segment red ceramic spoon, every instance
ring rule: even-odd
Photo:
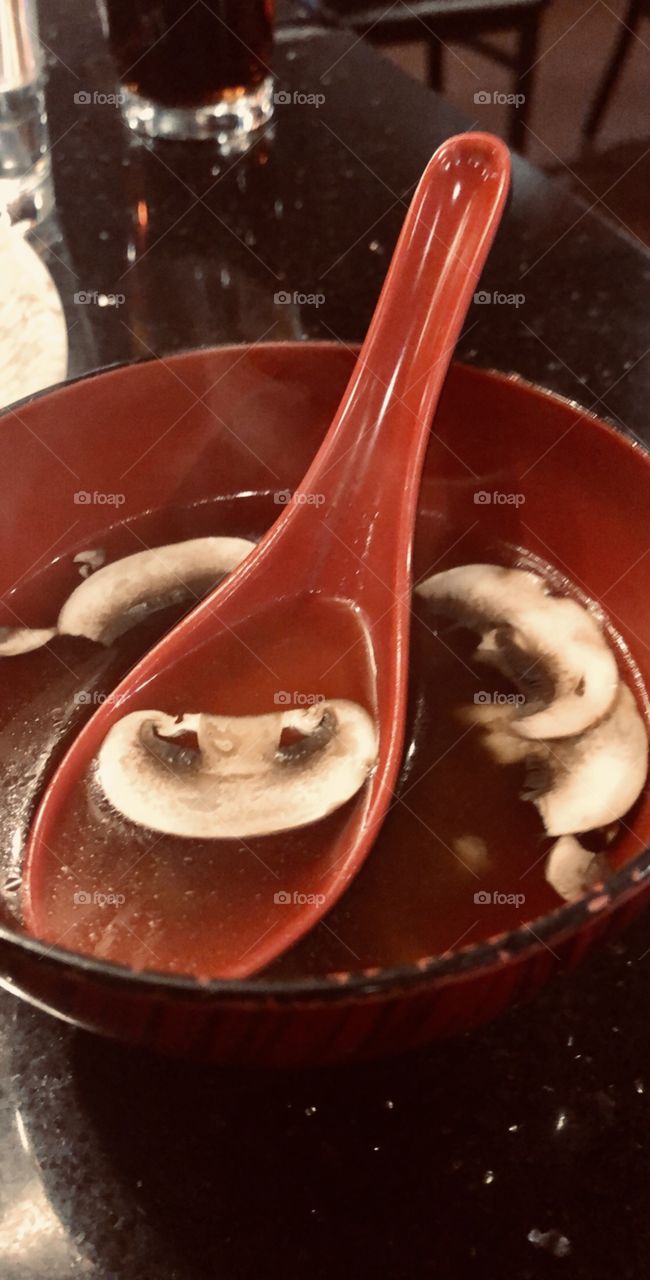
[[[175,959],[145,960],[152,967],[171,967],[207,977],[244,977],[269,963],[317,923],[348,885],[372,846],[392,797],[403,745],[409,645],[411,549],[422,465],[431,422],[457,338],[506,201],[510,168],[507,148],[492,135],[475,133],[450,138],[433,156],[415,193],[368,333],[334,423],[295,496],[249,558],[154,647],[86,724],[52,778],[37,813],[26,853],[24,887],[25,920],[32,932],[56,942],[66,920],[53,920],[49,893],[60,827],[111,724],[132,710],[258,712],[276,709],[280,689],[356,699],[375,715],[381,733],[377,767],[364,788],[335,815],[299,832],[236,843],[236,848],[204,854],[219,885],[220,911],[201,936],[202,918],[178,941]],[[77,945],[73,929],[63,945]]]

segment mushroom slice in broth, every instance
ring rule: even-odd
[[[55,628],[2,627],[0,631],[0,656],[15,656],[31,652],[46,645],[57,633]]]
[[[477,658],[491,663],[516,685],[526,699],[522,712],[513,726],[523,737],[538,739],[566,737],[580,733],[606,714],[614,701],[619,681],[616,660],[596,619],[574,600],[548,596],[541,605],[520,608],[516,621],[509,625],[503,625],[486,634],[477,650]],[[534,709],[541,702],[541,710]]]
[[[241,563],[256,544],[244,538],[215,536],[197,538],[144,550],[103,565],[104,552],[99,550],[78,553],[72,560],[80,565],[83,581],[72,592],[61,609],[56,627],[46,628],[10,627],[0,628],[0,656],[14,656],[32,651],[48,644],[57,634],[84,637],[107,646],[156,610],[186,600],[198,600]]]
[[[429,578],[415,589],[441,613],[455,617],[461,624],[483,635],[475,656],[479,660],[492,664],[516,685],[525,699],[511,727],[526,738],[541,739],[568,737],[581,733],[607,713],[614,702],[619,682],[617,663],[595,614],[572,599],[550,595],[542,578],[524,570],[507,569],[488,564],[475,564],[444,571]]]
[[[254,544],[246,539],[225,537],[205,537],[145,550],[115,561],[97,570],[74,590],[60,611],[57,625],[59,633],[82,636],[108,645],[154,609],[187,599],[198,599],[235,568],[253,548]]]
[[[571,739],[558,739],[536,745],[537,755],[524,797],[534,800],[549,835],[575,834],[603,826],[624,816],[637,799],[644,785],[648,769],[648,740],[645,725],[637,709],[634,697],[627,685],[621,682],[613,707],[605,718],[583,734]]]
[[[437,612],[454,618],[470,629],[482,631],[500,623],[512,623],[512,617],[526,602],[530,605],[541,602],[547,594],[546,583],[540,576],[528,571],[507,568],[487,563],[458,566],[430,576],[415,587],[416,594],[433,604]]]
[[[523,706],[504,700],[460,708],[461,719],[483,729],[485,746],[498,764],[526,767],[526,781],[521,797],[535,804],[548,835],[558,837],[548,857],[546,879],[566,901],[581,896],[607,868],[605,854],[587,850],[576,837],[615,822],[627,813],[643,790],[648,770],[648,734],[632,692],[620,678],[616,659],[595,613],[572,599],[549,594],[542,578],[521,570],[510,570],[487,564],[464,566],[434,575],[416,589],[440,613],[483,635],[474,657],[493,666],[518,688]]]
[[[497,763],[504,765],[526,764],[527,774],[522,799],[534,801],[549,835],[560,836],[593,830],[621,818],[636,801],[644,785],[648,769],[648,739],[645,725],[629,687],[620,682],[613,706],[605,717],[583,733],[569,738],[525,740],[517,731],[516,713],[512,707],[473,707],[465,709],[464,719],[481,727],[485,733],[485,746]]]
[[[557,840],[549,852],[545,866],[545,877],[547,881],[564,900],[568,902],[577,900],[590,890],[607,874],[607,861],[604,854],[590,851],[573,835],[564,835]]]
[[[80,576],[85,579],[104,565],[106,560],[106,555],[102,548],[86,549],[78,553],[73,558],[73,562],[78,566]]]
[[[363,786],[377,755],[377,731],[371,716],[358,704],[341,698],[309,707],[253,716],[184,715],[179,721],[160,711],[139,711],[123,717],[109,731],[98,754],[95,778],[111,806],[134,824],[167,834],[191,838],[249,838],[292,829],[317,821],[343,805]],[[289,729],[294,740],[283,745],[283,733]],[[174,739],[182,740],[184,744],[175,755]],[[196,744],[187,747],[188,733]]]

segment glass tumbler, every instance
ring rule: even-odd
[[[274,0],[162,0],[103,0],[109,42],[120,82],[120,104],[127,122],[133,130],[153,138],[216,139],[223,143],[245,143],[249,136],[269,119],[273,111],[271,57]]]
[[[41,50],[38,39],[36,14],[33,0],[0,0],[0,221],[7,223],[39,223],[51,210],[53,199],[48,131],[42,80]]]

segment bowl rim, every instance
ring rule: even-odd
[[[385,997],[435,985],[446,985],[479,972],[485,973],[546,949],[558,961],[549,941],[561,942],[579,933],[582,927],[641,893],[650,875],[650,844],[602,883],[576,901],[563,904],[517,928],[407,964],[330,973],[320,976],[276,980],[256,975],[243,979],[199,979],[191,975],[171,973],[152,969],[138,970],[114,961],[108,961],[45,942],[0,923],[0,943],[31,953],[38,959],[99,978],[102,982],[157,991],[181,999],[247,1004],[263,1003],[277,1005],[349,1001],[366,996]],[[650,447],[634,433],[622,430],[618,423],[597,415],[574,399],[533,382],[514,371],[504,371],[456,360],[452,363],[480,381],[515,384],[524,391],[569,408],[614,436],[650,467]],[[252,350],[342,350],[354,356],[361,344],[318,339],[306,342],[290,341],[229,343],[178,350],[164,356],[164,362],[194,355]],[[160,361],[160,357],[147,355],[138,359],[112,362],[33,393],[0,409],[0,421],[16,409],[92,379]],[[0,978],[0,985],[15,990],[14,982]]]

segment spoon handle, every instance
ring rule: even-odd
[[[467,310],[502,214],[509,186],[510,162],[507,147],[492,134],[470,133],[450,138],[435,153],[424,172],[407,215],[367,336],[327,439],[299,487],[298,494],[318,494],[325,524],[334,540],[340,526],[349,532],[353,510],[360,530],[372,525],[373,536],[364,540],[364,561],[376,547],[386,573],[386,554],[378,528],[388,522],[401,549],[410,541],[423,461],[432,418]],[[308,511],[307,501],[293,512]]]

